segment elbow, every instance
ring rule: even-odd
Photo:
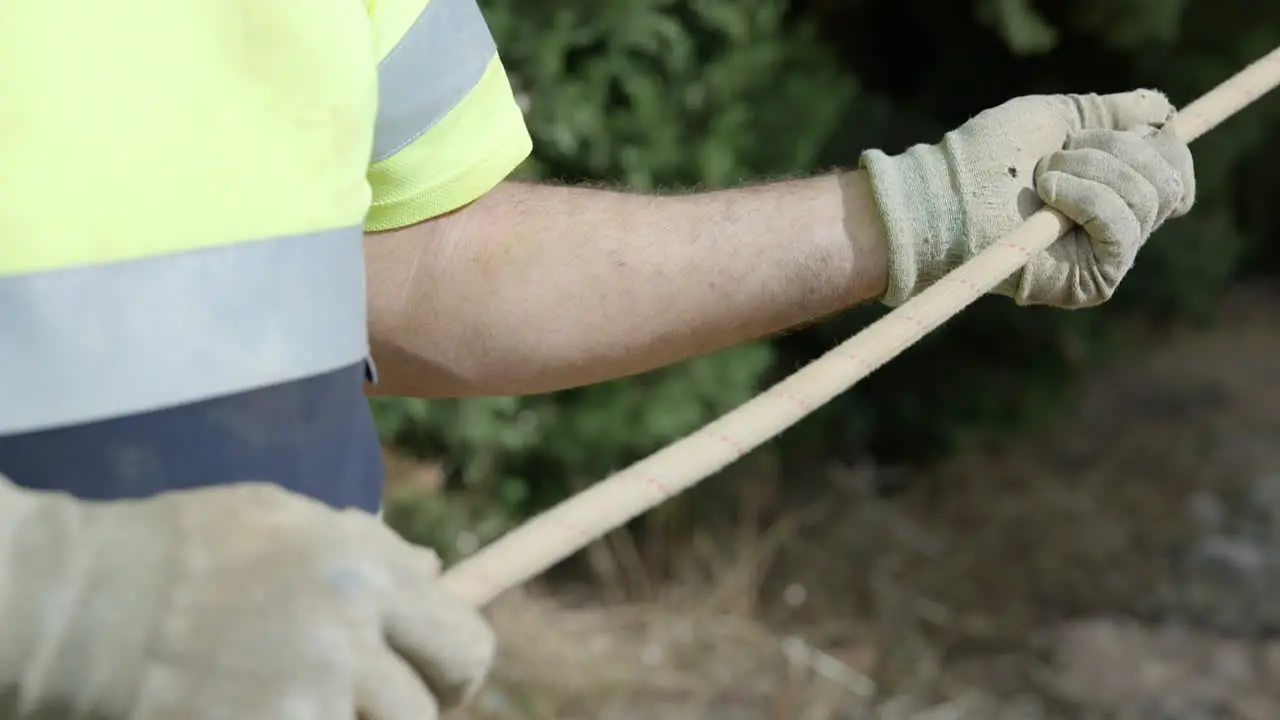
[[[370,395],[412,397],[431,399],[541,394],[582,384],[578,364],[554,347],[523,332],[495,328],[467,317],[434,329],[419,327],[412,332],[374,332],[371,337],[371,353],[378,372],[378,383],[367,388]]]

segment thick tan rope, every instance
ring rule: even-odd
[[[538,515],[446,572],[444,582],[463,598],[482,606],[507,590],[524,583],[605,534],[723,468],[825,404],[942,324],[1025,264],[1031,255],[1048,247],[1072,226],[1064,216],[1046,208],[1035,213],[1006,237],[985,250],[906,303],[755,398],[695,432]],[[1170,124],[1182,139],[1194,140],[1280,84],[1280,47],[1260,59],[1177,113]]]

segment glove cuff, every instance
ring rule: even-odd
[[[938,146],[919,144],[894,157],[875,149],[865,151],[860,158],[860,165],[867,173],[876,203],[881,213],[888,243],[888,287],[880,301],[891,307],[899,306],[939,279],[963,258],[960,246],[964,235],[964,218],[959,191],[954,182],[950,165],[944,152]]]

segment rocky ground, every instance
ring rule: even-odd
[[[1227,305],[1222,324],[1208,332],[1179,332],[1142,357],[1098,374],[1072,420],[1016,444],[973,451],[935,468],[906,496],[880,501],[869,492],[875,469],[831,468],[830,497],[768,528],[689,550],[687,580],[634,600],[571,606],[536,590],[507,597],[493,609],[505,653],[493,682],[467,715],[474,718],[767,719],[1036,720],[1054,718],[1184,720],[1280,718],[1280,304],[1280,294],[1265,289],[1242,292]]]

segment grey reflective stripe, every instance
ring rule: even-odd
[[[475,0],[431,0],[404,36],[378,66],[379,105],[375,129],[373,161],[385,159],[414,141],[447,115],[479,81],[497,51],[486,21]]]
[[[360,226],[113,264],[82,267],[0,279],[0,435],[39,430],[165,408],[306,377],[357,363],[367,354],[365,278]]]

